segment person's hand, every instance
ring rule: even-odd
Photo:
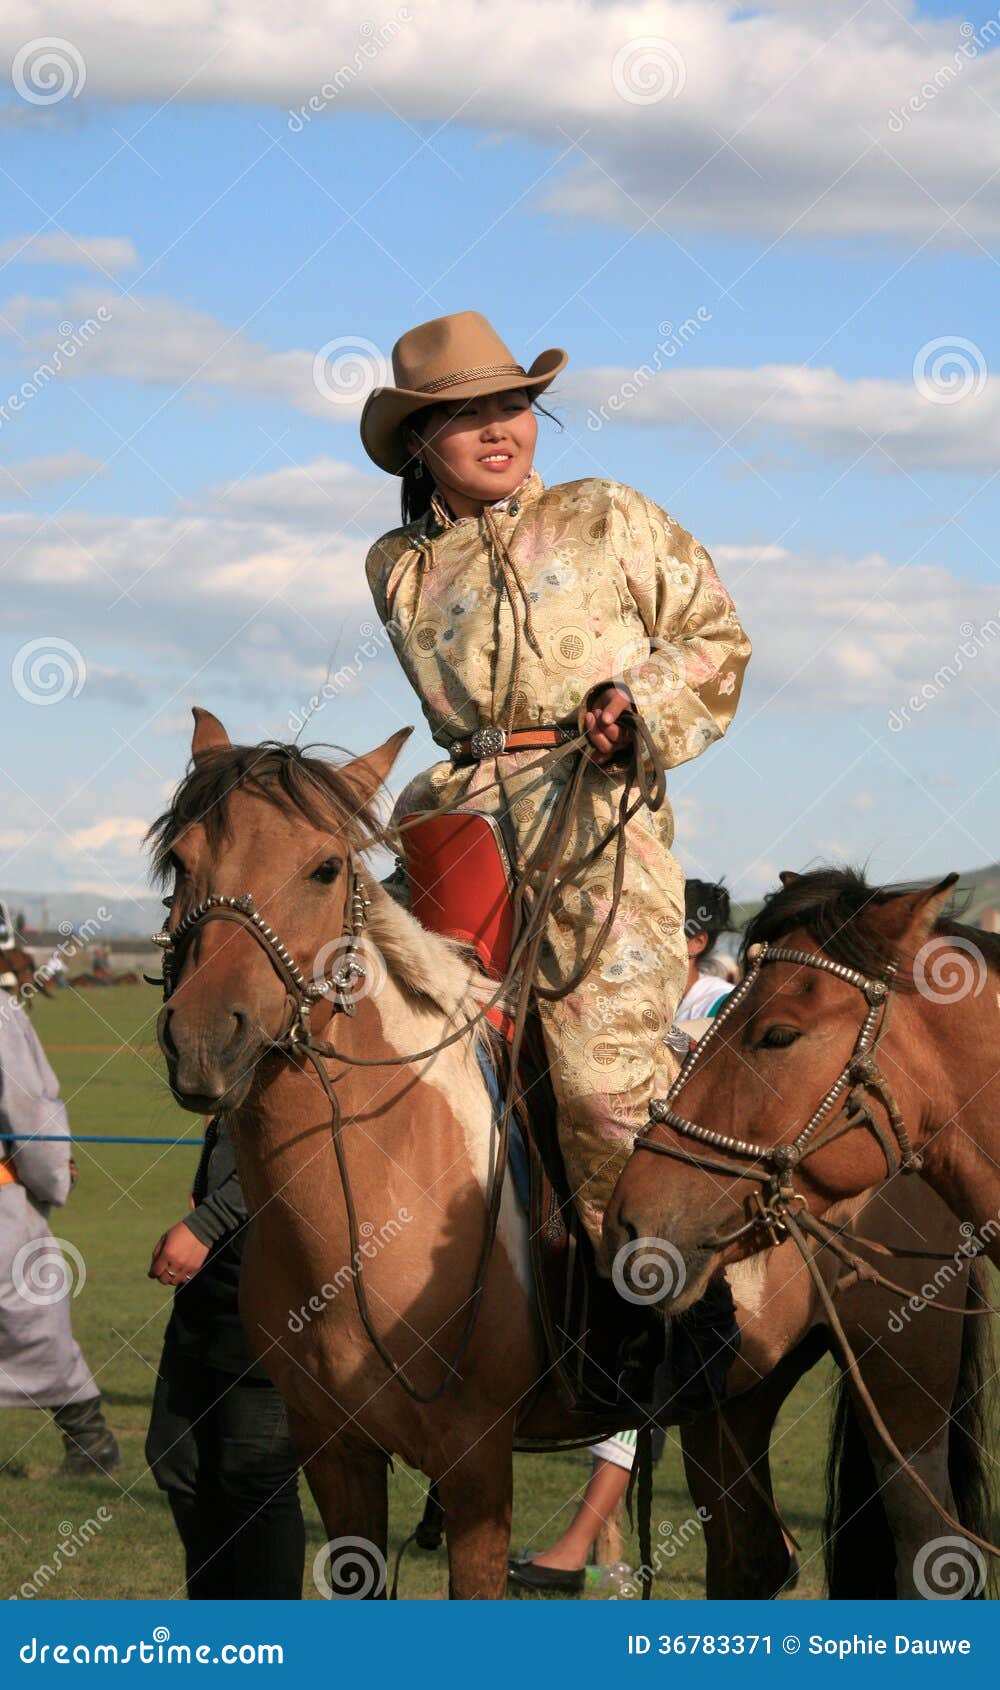
[[[628,747],[632,739],[631,723],[622,723],[619,719],[623,712],[633,708],[633,701],[629,693],[622,688],[610,683],[591,696],[589,708],[584,717],[584,730],[592,748],[590,754],[593,760],[602,765],[606,764]]]
[[[184,1222],[179,1222],[169,1229],[160,1239],[154,1249],[148,1275],[168,1287],[187,1282],[195,1275],[203,1264],[209,1252],[209,1246],[200,1241]]]

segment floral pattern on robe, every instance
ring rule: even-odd
[[[376,607],[436,740],[443,747],[485,725],[505,722],[513,689],[514,725],[580,724],[591,692],[612,681],[629,689],[668,770],[698,756],[727,730],[737,706],[751,645],[706,548],[654,501],[624,483],[592,477],[547,487],[534,467],[517,490],[489,507],[528,593],[538,652],[523,634],[523,608],[509,600],[483,517],[453,518],[437,498],[428,514],[383,536],[370,549],[365,567]],[[684,876],[672,852],[674,823],[669,799],[655,815],[641,808],[629,824],[624,883],[615,927],[589,977],[563,1000],[539,1006],[559,1112],[560,1143],[581,1216],[598,1248],[602,1213],[653,1096],[663,1094],[676,1073],[679,1058],[661,1041],[685,988],[688,964],[684,926]],[[566,761],[544,776],[524,772],[539,753],[515,751],[462,769],[442,760],[412,780],[397,802],[394,818],[456,802],[496,817],[518,870],[535,847],[570,770]],[[566,887],[551,913],[540,957],[541,978],[550,986],[567,977],[586,955],[611,897],[612,848]],[[615,820],[624,777],[619,770],[588,765],[571,844],[573,860],[584,856]],[[514,676],[514,613],[522,617],[519,673]]]

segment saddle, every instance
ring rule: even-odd
[[[537,1308],[547,1353],[547,1370],[566,1409],[584,1423],[596,1418],[624,1425],[635,1415],[636,1404],[652,1401],[656,1369],[664,1359],[664,1323],[650,1308],[622,1300],[611,1281],[598,1275],[593,1247],[573,1203],[557,1135],[556,1108],[539,1017],[532,1008],[523,1036],[518,1068],[515,1119],[526,1153],[528,1171],[526,1201]],[[494,818],[471,812],[415,812],[405,817],[402,835],[411,912],[426,928],[469,944],[487,976],[502,980],[515,939],[512,902],[514,875],[500,828]],[[509,1073],[511,1018],[499,1009],[490,1013],[496,1043],[493,1094],[497,1107],[505,1094]]]

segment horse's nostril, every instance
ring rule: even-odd
[[[179,1055],[171,1030],[171,1012],[170,1008],[165,1008],[161,1015],[159,1030],[160,1043],[166,1054],[174,1058]]]
[[[638,1232],[634,1225],[628,1220],[621,1221],[622,1229],[626,1235],[629,1242],[635,1242],[638,1237]]]

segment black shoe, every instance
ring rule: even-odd
[[[508,1561],[509,1581],[516,1586],[537,1593],[581,1594],[585,1585],[585,1569],[562,1569],[536,1565],[532,1556],[511,1556]]]

